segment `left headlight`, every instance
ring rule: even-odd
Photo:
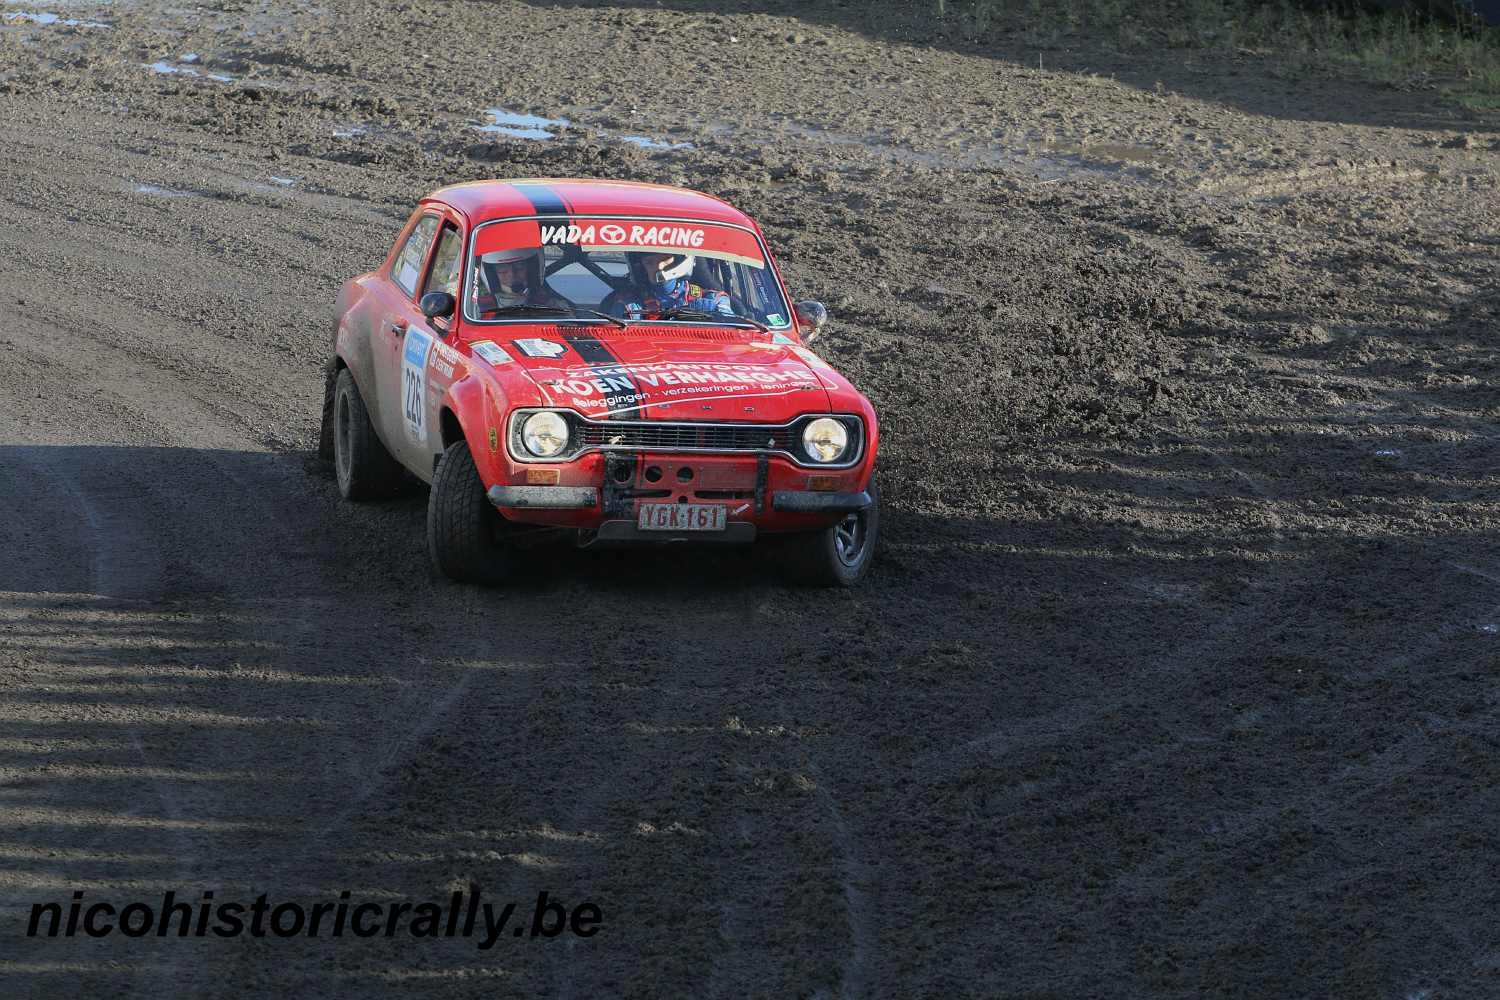
[[[527,451],[538,458],[552,458],[562,453],[568,445],[569,433],[568,422],[555,412],[549,411],[539,411],[528,416],[522,425],[521,432],[522,441]]]
[[[826,417],[820,417],[809,422],[803,430],[802,439],[805,452],[814,462],[831,463],[839,461],[844,455],[848,447],[849,437],[847,428],[841,421]]]

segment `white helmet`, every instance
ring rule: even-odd
[[[639,269],[639,278],[649,289],[656,290],[667,288],[680,279],[688,277],[694,272],[695,256],[662,250],[637,252],[633,256],[633,261]],[[645,262],[647,257],[667,257],[658,271],[648,269]]]
[[[669,264],[660,271],[661,281],[671,281],[690,276],[694,268],[696,258],[692,255],[680,255],[675,264]]]
[[[542,252],[539,248],[518,247],[482,254],[481,261],[488,266],[523,264],[524,268],[520,281],[504,282],[497,274],[491,290],[498,307],[517,305],[525,303],[532,293],[531,285],[537,280],[541,272]]]

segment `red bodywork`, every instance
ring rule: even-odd
[[[607,323],[552,319],[482,323],[466,318],[462,304],[451,318],[428,321],[417,304],[439,250],[436,239],[426,250],[412,294],[391,279],[409,237],[427,216],[461,236],[460,276],[469,274],[469,256],[507,226],[575,220],[710,223],[754,247],[765,243],[754,221],[725,202],[699,192],[647,184],[577,180],[479,181],[445,188],[423,198],[379,269],[346,282],[339,295],[330,379],[349,368],[383,444],[404,466],[430,483],[439,457],[455,440],[466,440],[486,488],[531,486],[590,487],[600,490],[597,504],[580,510],[496,504],[507,521],[596,531],[610,521],[635,523],[639,503],[722,503],[738,541],[763,533],[817,530],[839,521],[843,513],[777,510],[776,494],[783,492],[858,494],[869,487],[878,447],[878,424],[869,400],[804,345],[797,319],[776,335],[730,324],[635,321],[624,331]],[[675,424],[673,442],[590,450],[566,461],[534,460],[511,441],[512,413],[537,408],[573,411],[602,445],[618,439],[613,429],[640,430],[640,424]],[[854,415],[864,426],[857,457],[841,468],[820,467],[777,449],[774,429],[809,414]],[[766,439],[732,452],[682,450],[714,439],[711,425],[767,425]],[[531,356],[516,343],[537,338],[566,347],[558,356]],[[780,272],[767,249],[764,257],[781,285]]]

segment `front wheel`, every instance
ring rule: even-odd
[[[429,557],[434,568],[450,578],[460,582],[496,585],[508,578],[512,559],[510,547],[503,539],[504,521],[489,500],[467,444],[461,439],[447,448],[436,470],[429,497],[427,527]]]
[[[806,584],[823,587],[852,587],[864,577],[868,571],[878,537],[879,523],[879,492],[873,477],[868,490],[872,501],[870,507],[849,514],[839,523],[815,533],[790,536],[784,540],[784,559],[795,577]]]

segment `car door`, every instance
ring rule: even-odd
[[[408,328],[403,356],[403,379],[407,444],[411,449],[411,465],[424,475],[434,469],[443,449],[439,412],[453,382],[466,373],[466,362],[456,343],[457,310],[463,231],[452,218],[442,220],[425,279],[416,300],[432,292],[445,292],[455,298],[454,316],[429,319],[421,315]]]
[[[370,348],[376,380],[381,435],[392,454],[410,468],[417,469],[411,444],[425,437],[425,409],[421,392],[431,335],[425,332],[427,323],[417,306],[418,290],[422,284],[442,218],[442,212],[435,207],[427,211],[413,225],[381,285],[380,315]]]
[[[451,213],[436,211],[420,220],[412,232],[414,244],[431,243],[420,267],[414,267],[415,249],[404,262],[399,254],[391,273],[394,300],[385,329],[389,347],[384,356],[391,398],[400,402],[385,415],[391,450],[407,467],[428,480],[442,449],[442,437],[437,415],[452,381],[462,375],[462,356],[449,341],[457,316],[429,319],[420,312],[421,296],[434,291],[444,291],[457,298],[463,234],[458,219]]]

